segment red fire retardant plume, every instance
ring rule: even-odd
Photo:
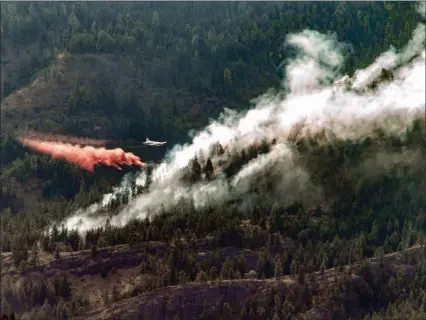
[[[102,164],[115,167],[119,170],[123,169],[119,166],[125,164],[130,166],[135,165],[142,167],[146,167],[146,164],[140,161],[140,158],[132,153],[126,153],[120,148],[113,149],[97,148],[90,146],[81,147],[80,145],[72,145],[68,143],[55,142],[24,138],[18,138],[17,140],[24,145],[39,152],[51,155],[54,159],[59,158],[63,158],[70,162],[77,164],[78,166],[91,172],[94,172],[94,166],[98,164]]]
[[[58,134],[44,133],[38,132],[31,130],[26,130],[22,138],[34,140],[43,141],[62,143],[66,143],[82,145],[91,145],[95,147],[102,147],[106,145],[106,144],[111,141],[105,140],[94,139],[82,137],[66,136]]]

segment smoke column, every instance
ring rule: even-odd
[[[424,118],[425,100],[425,51],[424,46],[425,34],[419,31],[424,30],[424,24],[420,23],[406,47],[399,53],[392,49],[380,57],[365,69],[357,71],[352,79],[344,77],[354,84],[353,89],[363,88],[379,74],[383,65],[383,57],[393,57],[384,65],[395,68],[392,81],[379,83],[375,90],[347,90],[340,86],[323,84],[343,77],[338,71],[343,62],[341,51],[342,45],[337,42],[335,37],[308,30],[287,36],[287,44],[299,49],[299,55],[285,67],[286,79],[284,86],[285,95],[281,92],[277,94],[268,93],[256,99],[254,108],[241,114],[226,109],[220,118],[192,137],[192,143],[174,147],[163,162],[154,170],[149,193],[141,195],[131,201],[121,212],[110,219],[111,225],[123,226],[132,219],[146,217],[149,212],[154,213],[162,203],[167,209],[182,199],[193,200],[197,209],[209,204],[219,204],[231,199],[243,199],[242,206],[256,200],[248,196],[252,184],[260,185],[267,175],[273,175],[277,184],[268,196],[277,197],[290,204],[294,201],[315,201],[322,198],[322,191],[312,184],[312,177],[300,166],[288,143],[288,138],[297,127],[300,136],[325,132],[340,138],[359,139],[374,135],[377,127],[389,134],[402,134],[414,119]],[[205,157],[211,156],[214,167],[218,167],[218,161],[226,160],[226,152],[220,159],[210,154],[211,147],[218,142],[230,151],[239,151],[252,145],[262,139],[271,140],[276,139],[277,143],[268,154],[261,155],[249,162],[229,181],[220,176],[208,183],[203,182],[191,187],[185,187],[179,181],[180,169],[186,166],[193,157],[201,151]],[[62,223],[69,229],[78,229],[80,233],[105,223],[106,218],[101,216],[88,216],[93,210],[80,210]],[[375,163],[386,160],[385,156],[380,156]],[[324,58],[329,60],[324,65]]]
[[[123,169],[118,165],[135,165],[143,167],[147,165],[139,160],[141,159],[132,153],[125,153],[122,149],[118,148],[110,150],[103,148],[95,148],[91,146],[82,147],[79,145],[74,145],[67,143],[54,142],[25,138],[16,138],[19,142],[28,147],[42,153],[51,155],[53,159],[62,158],[77,165],[81,168],[94,173],[94,166],[98,164],[102,164],[115,167],[119,170]]]

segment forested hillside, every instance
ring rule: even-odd
[[[322,32],[335,31],[338,39],[351,45],[345,72],[349,73],[368,64],[390,46],[400,47],[409,40],[417,22],[414,3],[339,3],[335,2],[265,3],[162,3],[138,2],[130,4],[108,4],[78,2],[68,3],[13,3],[3,2],[1,8],[2,32],[1,50],[2,131],[25,125],[41,130],[59,131],[78,135],[111,134],[114,138],[139,140],[147,135],[179,141],[191,130],[205,124],[209,117],[216,117],[224,106],[231,108],[246,108],[250,99],[279,84],[282,79],[281,63],[291,54],[283,46],[286,35],[308,28]]]
[[[290,53],[282,45],[287,34],[309,28],[324,32],[335,32],[339,41],[344,41],[351,45],[346,68],[348,73],[366,65],[391,45],[400,47],[409,40],[418,20],[414,3],[296,3],[168,3],[140,2],[129,4],[110,4],[75,2],[69,3],[3,2],[1,6],[2,35],[1,48],[1,83],[2,93],[1,116],[2,141],[1,145],[4,193],[22,204],[23,200],[19,194],[33,191],[32,184],[43,190],[42,198],[73,198],[78,192],[84,179],[85,188],[91,189],[92,177],[73,173],[69,165],[63,164],[60,178],[53,174],[60,162],[33,155],[24,157],[25,149],[19,146],[11,139],[18,129],[28,128],[48,132],[114,139],[128,142],[124,146],[132,146],[147,137],[168,140],[170,145],[186,140],[188,132],[200,128],[211,117],[215,118],[223,108],[249,108],[249,101],[282,81],[282,63]],[[163,150],[148,151],[140,148],[135,150],[146,160],[160,160]],[[94,194],[106,192],[113,181],[105,182],[97,178]],[[30,181],[25,192],[19,187],[24,177],[22,169]],[[33,170],[34,165],[47,169]],[[13,206],[6,202],[3,207]]]
[[[309,29],[323,33],[334,32],[338,41],[347,44],[342,51],[345,61],[339,73],[352,76],[356,70],[366,67],[391,47],[400,49],[409,42],[420,20],[415,2],[108,2],[1,2],[1,207],[2,291],[1,312],[10,318],[35,319],[124,319],[139,318],[166,319],[424,319],[426,315],[426,292],[425,241],[426,219],[424,149],[426,145],[424,117],[414,119],[398,134],[379,127],[369,137],[344,138],[325,132],[289,135],[286,143],[279,139],[263,139],[240,147],[215,143],[206,155],[195,149],[188,164],[176,171],[170,187],[178,186],[192,195],[220,184],[232,187],[216,190],[231,194],[222,201],[207,200],[201,207],[192,200],[162,200],[156,184],[158,164],[168,149],[150,149],[139,146],[146,137],[168,141],[167,148],[189,141],[189,133],[198,132],[226,108],[236,111],[249,110],[255,103],[251,100],[271,89],[279,90],[287,79],[283,66],[296,57],[295,49],[285,45],[287,36]],[[133,151],[150,164],[143,174],[137,168],[125,168],[123,172],[99,165],[93,174],[61,159],[54,159],[27,149],[14,140],[16,133],[28,130],[111,140],[110,145]],[[288,147],[268,169],[238,185],[241,173],[257,160],[262,161],[283,145]],[[135,212],[133,219],[120,221],[123,212],[137,207],[137,200],[157,202],[156,215]],[[75,217],[94,223],[83,234],[59,224]],[[299,184],[282,181],[283,171],[294,173],[294,180],[305,178],[297,198],[289,188]],[[383,82],[394,80],[392,71],[382,69],[381,78],[368,88],[373,92]],[[293,162],[283,163],[290,152]],[[115,194],[104,203],[108,193]]]

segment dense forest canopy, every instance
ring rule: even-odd
[[[224,191],[232,195],[219,202],[211,199],[201,207],[189,199],[165,203],[156,198],[155,170],[167,149],[134,149],[150,164],[143,174],[135,168],[125,168],[123,173],[107,167],[97,167],[95,173],[85,172],[73,164],[33,152],[14,140],[14,133],[27,128],[47,132],[112,139],[115,145],[130,149],[148,137],[174,144],[188,141],[188,132],[196,132],[227,108],[240,112],[254,106],[252,99],[272,88],[279,90],[285,80],[284,67],[297,53],[285,44],[287,36],[308,29],[335,34],[338,41],[346,44],[342,53],[345,60],[340,74],[352,75],[392,47],[398,50],[407,44],[419,22],[417,3],[411,2],[85,2],[1,2],[1,227],[2,273],[2,313],[21,319],[63,319],[93,316],[108,319],[117,307],[125,318],[136,304],[140,316],[158,312],[163,318],[226,319],[318,319],[320,314],[337,319],[424,319],[426,310],[425,236],[426,220],[424,149],[426,145],[424,118],[407,123],[401,135],[379,127],[371,137],[343,138],[325,132],[295,136],[285,142],[295,162],[284,166],[284,155],[269,169],[247,180],[244,191],[235,190],[234,179],[252,163],[267,156],[284,142],[275,139],[258,141],[239,148],[215,143],[206,155],[195,151],[187,165],[177,171],[172,182],[191,194],[215,183],[232,186]],[[156,199],[154,214],[117,223],[134,199]],[[182,285],[189,292],[194,289],[202,300],[176,312],[173,305],[181,305],[181,295],[172,303],[144,304],[161,296],[173,297]],[[282,180],[278,165],[298,179],[301,171],[310,179],[301,188],[305,197],[290,201],[294,194]],[[76,216],[95,223],[83,233],[61,224]],[[394,70],[381,69],[380,78],[367,88],[373,92],[384,82],[394,81]],[[211,300],[220,291],[216,299],[223,302],[219,308]],[[195,302],[195,296],[182,297]]]
[[[307,29],[336,33],[338,40],[350,44],[344,72],[350,74],[360,67],[364,67],[380,54],[391,46],[399,48],[410,39],[418,20],[414,3],[352,2],[230,2],[226,3],[204,2],[161,3],[142,2],[128,3],[56,2],[47,3],[31,2],[3,2],[1,8],[2,32],[2,75],[1,79],[2,101],[18,90],[42,75],[50,82],[66,85],[64,94],[63,100],[52,102],[66,107],[67,117],[50,113],[49,121],[33,122],[39,130],[60,130],[82,135],[83,128],[100,126],[108,128],[105,133],[120,138],[138,139],[147,135],[177,137],[173,142],[181,141],[190,129],[199,128],[211,117],[216,117],[224,106],[234,108],[246,108],[250,99],[256,97],[270,87],[279,86],[283,75],[281,64],[290,54],[283,46],[286,35]],[[68,52],[72,72],[62,74],[58,60],[63,52]],[[47,106],[31,105],[43,114]],[[99,120],[100,115],[107,118],[106,123]],[[37,99],[34,103],[44,103]]]

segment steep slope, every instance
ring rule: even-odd
[[[84,136],[126,139],[130,135],[136,137],[132,131],[136,130],[141,138],[148,135],[154,138],[159,135],[159,131],[151,131],[156,124],[153,119],[161,119],[169,124],[163,136],[171,136],[172,142],[176,139],[172,133],[187,131],[194,126],[199,126],[200,119],[216,115],[224,103],[213,96],[209,98],[201,96],[196,97],[186,105],[178,102],[173,105],[173,101],[181,99],[189,102],[187,93],[175,90],[165,90],[155,86],[149,76],[149,71],[144,71],[144,66],[135,66],[133,60],[125,57],[119,58],[113,55],[77,54],[59,53],[52,65],[40,71],[35,79],[30,85],[15,92],[2,101],[2,133],[12,133],[27,127],[45,132],[72,134],[79,136]],[[144,122],[143,128],[136,128],[135,125]],[[199,114],[202,108],[204,115]]]
[[[56,259],[41,254],[37,257],[40,265],[26,270],[20,274],[18,283],[14,279],[18,275],[12,266],[10,254],[2,253],[3,268],[2,273],[3,283],[9,283],[6,295],[8,302],[3,305],[4,311],[27,312],[24,318],[43,319],[55,313],[47,303],[43,305],[44,295],[48,301],[55,298],[50,286],[66,275],[67,286],[75,304],[79,306],[67,310],[58,308],[56,313],[65,312],[76,315],[78,319],[143,319],[147,317],[154,319],[175,319],[177,314],[179,319],[236,319],[257,319],[263,315],[271,318],[275,313],[299,318],[303,315],[303,319],[343,319],[344,315],[358,319],[370,311],[363,300],[369,295],[374,294],[382,297],[370,303],[374,311],[378,307],[373,304],[386,305],[394,301],[397,293],[407,288],[413,289],[420,286],[414,280],[425,276],[420,266],[425,262],[424,247],[417,245],[404,251],[387,254],[379,258],[366,259],[350,265],[327,269],[313,273],[308,273],[301,278],[301,274],[274,277],[269,279],[254,279],[247,275],[242,279],[226,280],[222,279],[210,280],[208,275],[193,282],[158,289],[152,282],[156,280],[161,271],[150,265],[167,252],[169,248],[161,243],[147,243],[131,247],[121,246],[105,248],[94,255],[89,252],[60,253],[61,257]],[[398,287],[395,292],[385,294],[392,277],[398,277]],[[29,312],[30,302],[43,306],[36,312]],[[28,292],[20,292],[23,286],[29,286]],[[376,277],[381,277],[381,285],[374,281]],[[246,266],[254,269],[258,261],[254,261],[254,266]],[[42,261],[43,257],[54,261]],[[61,283],[58,288],[65,289]],[[343,309],[335,308],[344,305]]]
[[[166,6],[160,3],[136,3],[129,6],[118,4],[113,6],[91,3],[60,4],[52,3],[6,3],[1,8],[2,22],[2,136],[6,131],[11,134],[20,126],[47,131],[59,131],[70,134],[129,139],[139,139],[147,135],[167,137],[171,143],[184,140],[189,130],[199,128],[206,124],[209,117],[216,117],[224,106],[231,108],[246,108],[250,99],[256,97],[270,87],[279,85],[282,72],[279,65],[292,54],[281,48],[287,34],[307,28],[323,31],[334,30],[339,39],[349,42],[353,50],[346,67],[349,73],[367,64],[376,55],[391,45],[399,47],[409,39],[415,26],[415,7],[412,3],[391,5],[375,4],[340,4],[334,3],[312,4],[301,3],[263,4],[248,3],[208,4],[183,3]],[[209,19],[199,19],[208,12]]]
[[[424,318],[426,288],[424,244],[426,226],[424,162],[424,31],[424,24],[414,16],[414,4],[371,3],[271,4],[232,3],[219,5],[198,3],[172,4],[137,3],[133,4],[31,4],[2,5],[5,40],[2,44],[2,89],[8,96],[2,98],[2,164],[1,181],[2,311],[23,319],[117,318],[123,318],[268,319],[362,319],[378,312],[389,319],[405,316]],[[145,172],[129,169],[123,173],[99,166],[93,175],[63,161],[39,155],[17,144],[12,135],[20,126],[23,116],[30,129],[111,139],[125,149],[145,138],[167,139],[171,145],[184,139],[191,128],[192,143],[177,146],[158,164],[151,164]],[[279,93],[272,89],[249,106],[249,99],[278,84],[283,60],[286,74]],[[142,159],[162,159],[165,149],[146,149]],[[345,73],[351,74],[357,68],[347,87],[330,83]],[[203,130],[196,130],[225,107],[231,107]],[[17,60],[33,57],[15,76]],[[337,40],[354,43],[353,49]],[[387,49],[391,43],[402,50]],[[323,31],[336,30],[336,37]],[[278,50],[286,38],[284,52]],[[249,112],[235,112],[250,107]]]
[[[409,39],[416,23],[414,4],[340,4],[333,3],[313,4],[300,3],[264,4],[247,3],[209,4],[183,3],[166,6],[160,3],[141,2],[129,5],[116,4],[112,6],[92,3],[5,3],[1,7],[2,26],[1,59],[2,101],[1,105],[2,169],[10,173],[1,180],[11,190],[16,184],[13,180],[19,175],[21,182],[33,187],[18,196],[17,201],[23,204],[26,196],[32,198],[45,181],[33,179],[33,174],[23,174],[23,167],[34,169],[35,162],[48,166],[45,157],[24,158],[25,149],[11,142],[12,137],[26,128],[49,132],[114,140],[113,146],[128,148],[143,159],[157,161],[164,156],[166,149],[148,150],[140,147],[140,141],[147,137],[168,141],[168,147],[188,140],[188,133],[204,126],[210,118],[216,118],[224,107],[240,110],[249,107],[251,99],[271,88],[280,84],[282,72],[281,63],[292,56],[293,52],[282,47],[286,34],[307,28],[314,28],[321,31],[334,30],[338,38],[351,44],[353,49],[345,68],[349,73],[368,62],[391,44],[399,47]],[[77,192],[58,193],[68,200]],[[97,189],[108,190],[101,186],[102,182],[98,179],[95,184]],[[46,174],[42,179],[59,180]],[[199,18],[208,13],[209,19]],[[47,200],[40,196],[37,202]]]

